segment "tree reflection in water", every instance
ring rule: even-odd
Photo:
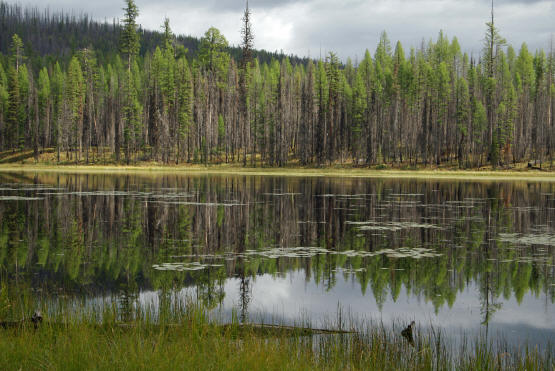
[[[514,297],[520,304],[527,293],[545,296],[546,305],[552,306],[555,300],[555,233],[555,200],[553,183],[419,180],[160,175],[73,175],[46,173],[31,177],[19,174],[3,173],[0,177],[0,261],[2,276],[8,284],[42,290],[42,297],[53,297],[61,292],[75,297],[118,294],[123,316],[131,316],[138,293],[143,290],[178,290],[184,287],[194,287],[198,298],[209,308],[216,308],[224,299],[226,278],[237,277],[239,284],[237,303],[241,321],[248,321],[249,304],[253,299],[252,283],[261,273],[283,278],[288,272],[303,270],[307,282],[314,282],[327,290],[333,289],[339,276],[359,282],[362,296],[370,293],[380,308],[389,295],[396,302],[403,287],[410,296],[433,303],[435,310],[454,306],[458,294],[471,284],[479,287],[482,321],[485,326],[508,299]]]

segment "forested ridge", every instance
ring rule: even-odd
[[[553,108],[555,102],[554,51],[530,51],[524,43],[517,51],[504,40],[495,26],[493,14],[486,24],[482,54],[470,56],[462,51],[456,38],[449,39],[441,30],[436,40],[406,51],[398,41],[393,47],[384,31],[373,54],[367,50],[363,59],[354,63],[349,59],[344,63],[332,52],[315,61],[256,51],[249,7],[244,10],[241,48],[230,48],[226,39],[216,28],[210,28],[200,40],[173,35],[168,19],[163,20],[162,32],[144,31],[135,23],[139,12],[133,0],[124,0],[125,11],[121,23],[97,23],[84,16],[79,17],[38,11],[0,3],[0,151],[33,150],[36,158],[46,149],[54,148],[56,160],[63,162],[118,162],[157,161],[167,163],[195,162],[200,163],[238,162],[247,165],[284,166],[288,164],[319,165],[342,163],[357,165],[402,164],[412,166],[452,163],[464,168],[488,165],[505,167],[526,161],[552,164],[555,136]]]

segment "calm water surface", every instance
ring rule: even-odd
[[[384,323],[416,321],[422,326],[435,325],[449,334],[486,332],[514,343],[555,344],[555,184],[551,182],[473,182],[469,181],[165,175],[93,175],[0,173],[0,267],[2,281],[24,288],[39,301],[54,303],[63,299],[87,303],[114,302],[125,311],[136,305],[160,306],[170,296],[197,298],[225,322],[236,312],[243,321],[289,323],[304,319],[316,326],[324,325],[337,317],[338,309],[356,318],[373,319]]]

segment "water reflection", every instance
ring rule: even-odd
[[[2,279],[11,284],[25,285],[46,300],[54,300],[59,294],[88,298],[116,295],[124,312],[130,312],[141,293],[183,289],[191,291],[208,307],[225,312],[237,307],[241,321],[282,312],[306,310],[315,319],[335,312],[339,303],[361,314],[376,314],[387,320],[403,316],[436,322],[443,327],[500,328],[509,324],[544,330],[547,338],[555,339],[553,315],[555,298],[555,200],[553,183],[361,179],[158,175],[150,176],[36,174],[32,177],[13,173],[0,175],[0,263]],[[295,289],[301,283],[305,290]]]

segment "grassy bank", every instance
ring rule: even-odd
[[[164,369],[219,370],[223,369],[252,370],[356,369],[373,370],[446,370],[450,369],[469,370],[552,370],[555,365],[551,355],[537,351],[494,351],[491,345],[475,341],[456,355],[451,354],[438,337],[418,336],[414,347],[396,334],[381,328],[367,327],[359,329],[356,335],[328,335],[317,338],[284,333],[260,335],[257,331],[235,325],[224,327],[211,324],[198,315],[187,315],[178,323],[168,326],[152,323],[146,320],[134,321],[124,326],[109,322],[102,325],[89,322],[69,322],[64,325],[45,323],[36,330],[31,326],[16,329],[0,330],[0,369],[9,370],[58,369],[62,370],[83,369]]]
[[[504,180],[523,180],[555,182],[555,172],[532,171],[524,170],[519,171],[511,170],[459,170],[437,169],[406,170],[392,169],[378,170],[370,168],[337,167],[317,168],[298,167],[268,168],[252,168],[226,164],[205,166],[199,165],[166,166],[146,164],[132,166],[100,165],[59,165],[37,164],[0,164],[0,172],[30,172],[76,173],[121,174],[129,173],[146,174],[165,174],[202,175],[236,175],[269,176],[325,177],[378,178],[406,178],[425,179],[430,178],[447,179]]]
[[[123,173],[160,174],[169,173],[194,174],[277,176],[332,177],[394,178],[434,178],[457,179],[508,180],[522,180],[555,181],[555,171],[548,171],[554,168],[545,162],[541,170],[529,168],[527,163],[512,164],[510,168],[500,169],[493,169],[490,165],[478,169],[460,170],[456,162],[443,164],[439,166],[414,166],[407,164],[382,164],[368,167],[362,166],[355,166],[349,163],[335,164],[319,167],[304,167],[297,163],[292,163],[285,167],[251,166],[244,166],[240,163],[224,163],[208,165],[196,164],[165,164],[146,161],[136,162],[131,165],[116,164],[111,155],[106,159],[97,159],[88,164],[65,158],[64,153],[58,164],[53,148],[49,149],[40,155],[38,161],[34,159],[32,151],[16,152],[0,152],[0,171],[45,172],[78,173],[99,173],[114,174]]]
[[[122,328],[110,325],[70,324],[63,326],[46,325],[39,329],[1,330],[0,343],[0,368],[4,370],[29,370],[40,369],[65,370],[98,369],[107,370],[138,369],[235,370],[298,370],[315,369],[412,370],[543,370],[552,370],[555,365],[546,355],[536,351],[516,355],[505,352],[494,352],[486,345],[477,343],[463,355],[452,358],[440,343],[434,344],[425,339],[417,343],[414,348],[383,331],[370,329],[362,334],[348,337],[330,336],[315,341],[311,338],[278,336],[264,337],[246,331],[237,337],[232,328],[223,332],[218,327],[192,321],[175,327],[152,326],[139,322],[133,328]]]
[[[7,328],[0,327],[0,370],[78,370],[85,369],[120,370],[124,369],[249,370],[305,370],[309,369],[338,370],[350,369],[357,370],[552,370],[555,365],[551,349],[544,351],[508,348],[502,344],[485,343],[479,339],[464,341],[455,349],[449,346],[437,330],[415,331],[413,345],[400,335],[401,326],[386,329],[382,324],[354,320],[351,326],[352,334],[326,334],[312,335],[308,332],[276,327],[262,331],[258,326],[240,326],[235,319],[230,325],[223,326],[209,319],[205,310],[193,303],[174,302],[155,311],[137,309],[125,320],[116,306],[89,308],[60,304],[50,308],[43,306],[44,320],[36,330],[31,322],[25,320],[19,324],[21,313],[29,313],[29,307],[36,305],[28,295],[24,301],[10,301],[3,295],[0,321],[14,321],[15,325]],[[339,319],[327,325],[331,328],[343,327]]]

